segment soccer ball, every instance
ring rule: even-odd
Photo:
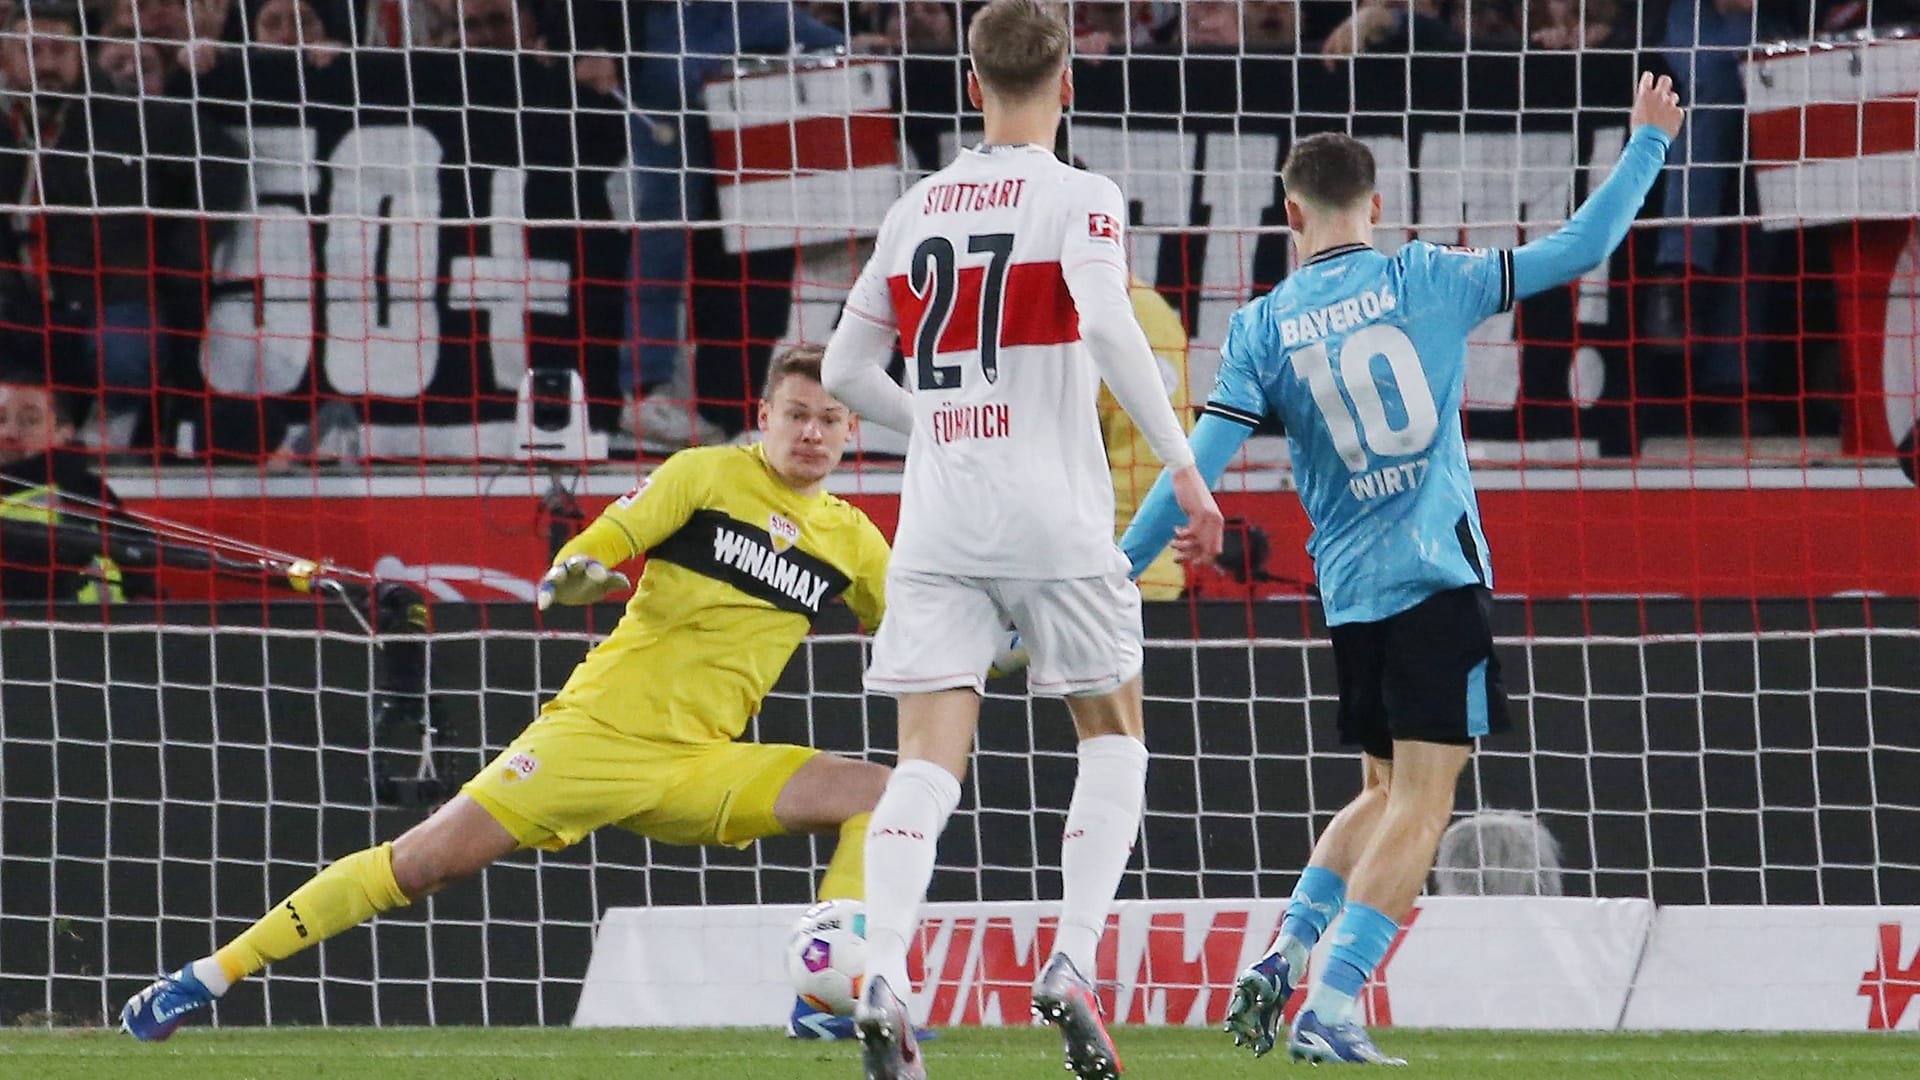
[[[808,908],[792,929],[787,950],[787,968],[796,994],[813,1007],[843,1017],[852,1014],[865,972],[865,908],[859,900],[840,899],[823,901]]]

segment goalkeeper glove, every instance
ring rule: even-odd
[[[1018,630],[1012,632],[1007,642],[992,660],[988,674],[989,678],[1000,678],[1019,673],[1028,666],[1030,659],[1029,651],[1022,641]]]
[[[571,606],[594,603],[611,593],[630,589],[631,583],[625,574],[609,568],[586,554],[576,554],[549,569],[539,582],[536,595],[536,608],[543,611],[555,602]]]

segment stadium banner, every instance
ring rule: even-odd
[[[1370,1024],[1477,1028],[1610,1029],[1617,1024],[1654,910],[1651,901],[1521,897],[1423,898],[1361,999]],[[697,1026],[781,1023],[792,1006],[793,991],[785,969],[788,938],[800,907],[611,908],[602,920],[574,1021],[575,1026]],[[1107,1016],[1125,1024],[1212,1026],[1224,1015],[1233,977],[1263,952],[1285,911],[1283,900],[1120,901],[1102,939],[1094,976]],[[934,1026],[1028,1024],[1030,987],[1050,952],[1058,904],[1041,902],[929,903],[909,963],[916,1015]]]
[[[1904,36],[1775,43],[1757,50],[1743,70],[1755,188],[1769,228],[1788,228],[1869,220],[1912,221],[1920,214],[1920,40]]]
[[[612,401],[630,249],[621,229],[577,228],[557,221],[625,223],[626,118],[607,101],[571,108],[580,92],[562,69],[507,57],[377,54],[321,69],[302,68],[291,55],[257,52],[202,88],[213,117],[249,139],[256,211],[215,255],[215,294],[200,365],[209,388],[221,394],[307,400],[337,396],[362,404],[374,457],[481,457],[504,453],[512,394],[528,366],[581,367],[594,397]],[[1457,58],[1420,57],[1412,64],[1360,60],[1356,77],[1277,57],[1141,56],[1080,66],[1070,148],[1091,167],[1119,177],[1135,208],[1132,259],[1138,273],[1178,302],[1193,340],[1217,344],[1234,306],[1285,277],[1288,263],[1277,171],[1294,134],[1344,125],[1348,112],[1382,161],[1390,243],[1418,235],[1451,243],[1514,244],[1558,218],[1600,178],[1623,142],[1630,56],[1474,57],[1473,99],[1459,99]],[[860,64],[751,72],[709,88],[718,193],[730,243],[758,249],[782,233],[786,245],[871,232],[907,168],[931,170],[954,152],[961,122],[952,60],[918,59]],[[1571,434],[1570,402],[1599,395],[1605,359],[1624,363],[1625,305],[1600,274],[1577,290],[1556,290],[1490,322],[1476,335],[1468,393],[1476,437],[1513,436],[1515,402],[1526,399],[1530,438]],[[796,321],[790,312],[782,325],[749,328],[753,338],[785,337]],[[1211,351],[1196,354],[1195,384],[1211,382]],[[1262,100],[1238,101],[1239,86],[1262,87]],[[1525,320],[1527,345],[1515,346],[1515,320]]]
[[[1769,229],[1815,227],[1832,259],[1840,357],[1853,395],[1842,417],[1843,450],[1854,453],[1912,452],[1920,392],[1920,335],[1915,334],[1914,299],[1920,292],[1920,153],[1920,39],[1900,36],[1774,44],[1758,51],[1743,68],[1755,189]]]
[[[845,240],[878,232],[879,215],[904,189],[897,116],[893,110],[894,65],[887,61],[804,57],[789,61],[766,61],[706,84],[703,96],[712,143],[720,220],[731,223],[721,234],[728,252],[763,250]]]
[[[1754,1030],[1920,1030],[1920,928],[1920,907],[1808,906],[1752,906],[1660,907],[1622,1026],[1631,1029]]]
[[[630,114],[534,56],[377,53],[322,67],[262,49],[204,76],[198,99],[212,122],[226,124],[250,144],[254,208],[213,255],[213,291],[200,372],[215,397],[240,400],[265,431],[240,431],[216,420],[202,440],[228,450],[277,444],[287,424],[312,424],[315,404],[338,398],[355,407],[370,457],[404,459],[509,456],[512,396],[528,367],[573,367],[585,373],[596,427],[613,427],[632,266]],[[1291,264],[1277,170],[1294,138],[1317,130],[1352,129],[1380,160],[1386,247],[1411,238],[1484,246],[1517,244],[1552,227],[1605,176],[1624,141],[1634,56],[1597,52],[1357,58],[1335,70],[1291,57],[1145,53],[1076,62],[1076,101],[1062,146],[1085,165],[1118,178],[1129,200],[1133,270],[1175,303],[1193,341],[1192,383],[1209,386],[1230,311],[1285,278]],[[710,85],[706,99],[717,206],[715,246],[799,259],[696,258],[695,327],[727,327],[745,317],[744,341],[824,340],[853,272],[854,239],[872,232],[899,184],[946,162],[978,123],[959,99],[956,58],[767,63]],[[1627,285],[1643,257],[1632,243],[1579,284],[1536,296],[1479,327],[1471,348],[1466,404],[1474,440],[1591,440],[1605,453],[1630,453],[1642,404],[1687,390],[1670,365],[1635,365]],[[1885,303],[1902,243],[1836,244],[1839,313],[1874,327],[1872,342],[1841,341],[1872,356],[1873,377],[1854,380],[1869,421],[1850,426],[1848,448],[1884,452],[1912,427],[1912,362],[1882,366],[1879,341],[1912,343],[1890,324],[1908,305]],[[1893,215],[1911,195],[1897,148],[1860,140],[1860,205],[1768,209],[1786,225],[1855,211]],[[1800,171],[1845,166],[1842,145],[1805,147],[1790,136],[1813,114],[1780,106],[1764,124],[1766,153],[1828,156],[1771,162],[1775,192],[1808,190]],[[1857,91],[1870,132],[1897,131],[1915,43],[1869,50],[1877,80]],[[1771,349],[1800,331],[1766,321],[1792,314],[1768,305],[1756,318],[1756,348]],[[1766,102],[1818,81],[1812,73],[1778,78]],[[775,298],[738,312],[747,277]],[[720,351],[735,332],[710,329],[698,343]]]
[[[254,50],[206,76],[199,90],[209,121],[227,125],[251,151],[253,212],[212,255],[213,291],[199,367],[210,392],[266,400],[268,425],[310,421],[313,400],[341,397],[361,408],[376,457],[507,457],[514,397],[529,366],[581,369],[596,397],[612,398],[630,241],[621,229],[582,228],[576,222],[613,222],[612,183],[628,151],[625,116],[575,84],[568,67],[524,56],[376,51],[323,67],[302,64],[294,51]],[[389,428],[408,434],[383,444]]]

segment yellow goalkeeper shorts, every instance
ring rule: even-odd
[[[773,814],[777,798],[791,777],[820,751],[810,747],[720,740],[698,743],[654,740],[619,731],[575,709],[550,707],[461,789],[488,810],[523,846],[557,850],[578,842],[600,827],[614,825],[669,844],[744,846],[759,838],[786,833]]]

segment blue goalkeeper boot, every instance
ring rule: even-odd
[[[1408,1063],[1403,1059],[1388,1057],[1374,1045],[1365,1029],[1353,1020],[1337,1024],[1324,1023],[1312,1010],[1303,1010],[1295,1019],[1290,1035],[1289,1049],[1292,1060],[1319,1063],[1346,1063],[1403,1066]]]
[[[1245,970],[1234,984],[1224,1030],[1234,1036],[1234,1045],[1249,1047],[1257,1058],[1268,1053],[1276,1046],[1285,1004],[1296,990],[1296,981],[1289,962],[1280,952],[1268,955]]]
[[[190,966],[162,977],[129,999],[120,1012],[120,1029],[142,1041],[162,1041],[170,1037],[188,1015],[215,1001],[215,995],[194,975]]]
[[[857,1038],[852,1018],[815,1008],[804,999],[796,997],[786,1030],[786,1037],[807,1040],[842,1041]]]
[[[853,1019],[818,1009],[802,998],[797,997],[785,1031],[788,1038],[806,1040],[844,1041],[858,1038]],[[937,1038],[937,1033],[931,1029],[916,1027],[914,1031],[917,1042],[925,1042]]]

